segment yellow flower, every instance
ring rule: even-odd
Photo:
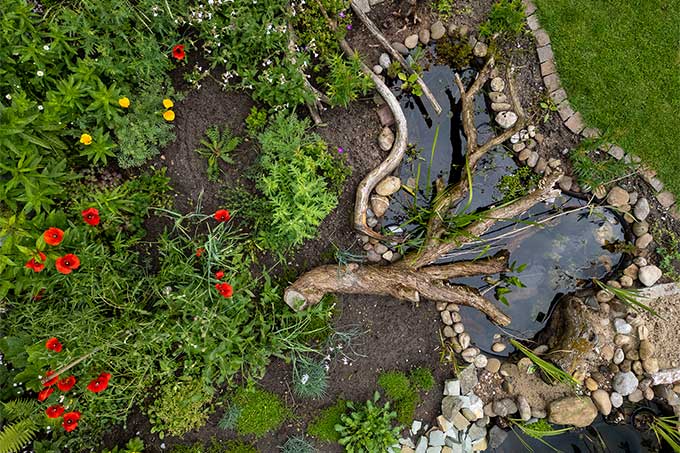
[[[174,120],[175,118],[175,114],[172,110],[168,110],[163,113],[163,114],[164,119],[169,122]]]
[[[166,109],[169,109],[173,107],[174,105],[173,101],[167,98],[162,101],[163,105]]]
[[[130,106],[130,102],[129,98],[125,97],[121,97],[118,102],[121,107],[123,108],[127,108]]]
[[[88,134],[85,133],[81,135],[80,139],[80,143],[81,143],[84,145],[90,145],[92,142],[93,141],[91,136]]]

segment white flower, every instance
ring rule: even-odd
[[[304,374],[301,378],[301,384],[304,385],[309,381],[309,376],[308,374]]]
[[[38,105],[37,107],[39,111],[42,111],[44,109],[43,105]]]
[[[49,51],[50,49],[49,45],[44,45],[43,48],[45,51]]]
[[[42,77],[44,76],[44,72],[42,70],[38,70],[37,73],[36,73],[38,77]]]

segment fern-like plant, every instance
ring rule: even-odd
[[[241,142],[240,138],[233,135],[229,129],[225,127],[222,131],[216,126],[206,129],[206,138],[200,141],[201,147],[196,149],[197,153],[208,160],[208,166],[207,173],[209,181],[215,182],[219,181],[220,171],[218,163],[220,160],[230,164],[234,162],[230,154]]]
[[[17,453],[33,441],[40,428],[35,412],[37,406],[34,401],[25,399],[18,399],[2,403],[0,412],[6,423],[0,434],[0,453]]]

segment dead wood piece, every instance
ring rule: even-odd
[[[351,2],[352,9],[362,22],[379,42],[385,50],[387,50],[392,57],[401,64],[402,68],[410,75],[417,74],[401,55],[389,42],[371,19],[361,9],[355,2]],[[423,79],[418,74],[417,82],[420,86],[424,95],[432,105],[437,115],[441,114],[442,108]]]

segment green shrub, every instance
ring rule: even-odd
[[[348,61],[341,54],[333,54],[328,58],[329,72],[324,81],[327,88],[327,93],[332,105],[336,105],[347,107],[350,103],[358,98],[359,94],[365,95],[373,85],[372,80],[362,72],[359,55],[355,53]]]
[[[303,437],[291,437],[280,447],[283,453],[316,453],[317,451],[315,447]]]
[[[308,359],[301,359],[294,362],[293,377],[293,387],[295,392],[299,397],[307,399],[314,399],[321,398],[325,395],[328,385],[328,377],[324,363]]]
[[[378,379],[378,383],[384,391],[387,398],[394,400],[399,400],[413,393],[413,389],[407,376],[402,371],[390,371],[381,373]]]
[[[416,389],[426,392],[430,390],[434,387],[435,383],[434,377],[431,370],[427,368],[421,367],[416,367],[410,371],[409,376],[411,382]]]
[[[106,449],[102,450],[102,453],[142,453],[144,450],[144,443],[138,436],[128,441],[123,448],[115,447],[111,450]]]
[[[502,203],[511,202],[527,194],[535,188],[540,180],[540,175],[536,174],[529,166],[521,166],[514,173],[503,175],[497,185],[497,190],[501,193],[502,197],[500,201]]]
[[[392,425],[397,416],[396,412],[390,410],[390,405],[387,401],[383,407],[377,404],[380,398],[380,394],[375,392],[373,400],[369,400],[365,403],[357,406],[351,402],[347,402],[347,408],[352,412],[341,415],[341,422],[334,428],[340,433],[340,443],[348,453],[371,452],[385,451],[389,447],[397,443],[401,427]]]
[[[267,120],[267,111],[259,109],[255,106],[253,106],[250,111],[249,115],[245,118],[246,128],[247,132],[250,137],[254,137],[261,132],[264,128],[266,124]]]
[[[506,34],[511,36],[515,36],[521,33],[524,29],[525,25],[524,6],[521,0],[499,0],[492,6],[489,18],[480,27],[480,35],[486,37],[490,37],[496,34]]]
[[[341,424],[341,416],[348,412],[346,400],[339,399],[334,405],[322,410],[320,414],[309,424],[307,431],[311,436],[326,442],[337,442],[340,440],[340,436],[339,432],[335,430],[335,426]]]
[[[207,388],[198,380],[188,380],[165,384],[160,390],[160,393],[149,408],[148,413],[151,424],[151,433],[158,433],[161,440],[166,433],[175,436],[181,436],[204,425],[211,410],[209,404],[214,393],[211,387]]]
[[[240,413],[235,427],[240,435],[253,435],[260,437],[265,434],[278,428],[291,414],[290,409],[287,408],[279,396],[271,392],[255,388],[250,389],[246,388],[241,388],[236,391],[231,403],[240,409]]]
[[[263,193],[259,200],[250,203],[251,208],[243,213],[255,224],[258,239],[263,246],[272,250],[279,250],[299,245],[305,240],[315,237],[318,226],[337,204],[339,191],[350,170],[342,160],[330,154],[325,143],[315,134],[307,132],[308,122],[282,112],[274,117],[272,122],[258,138],[262,149],[259,171],[254,177],[257,187]]]

